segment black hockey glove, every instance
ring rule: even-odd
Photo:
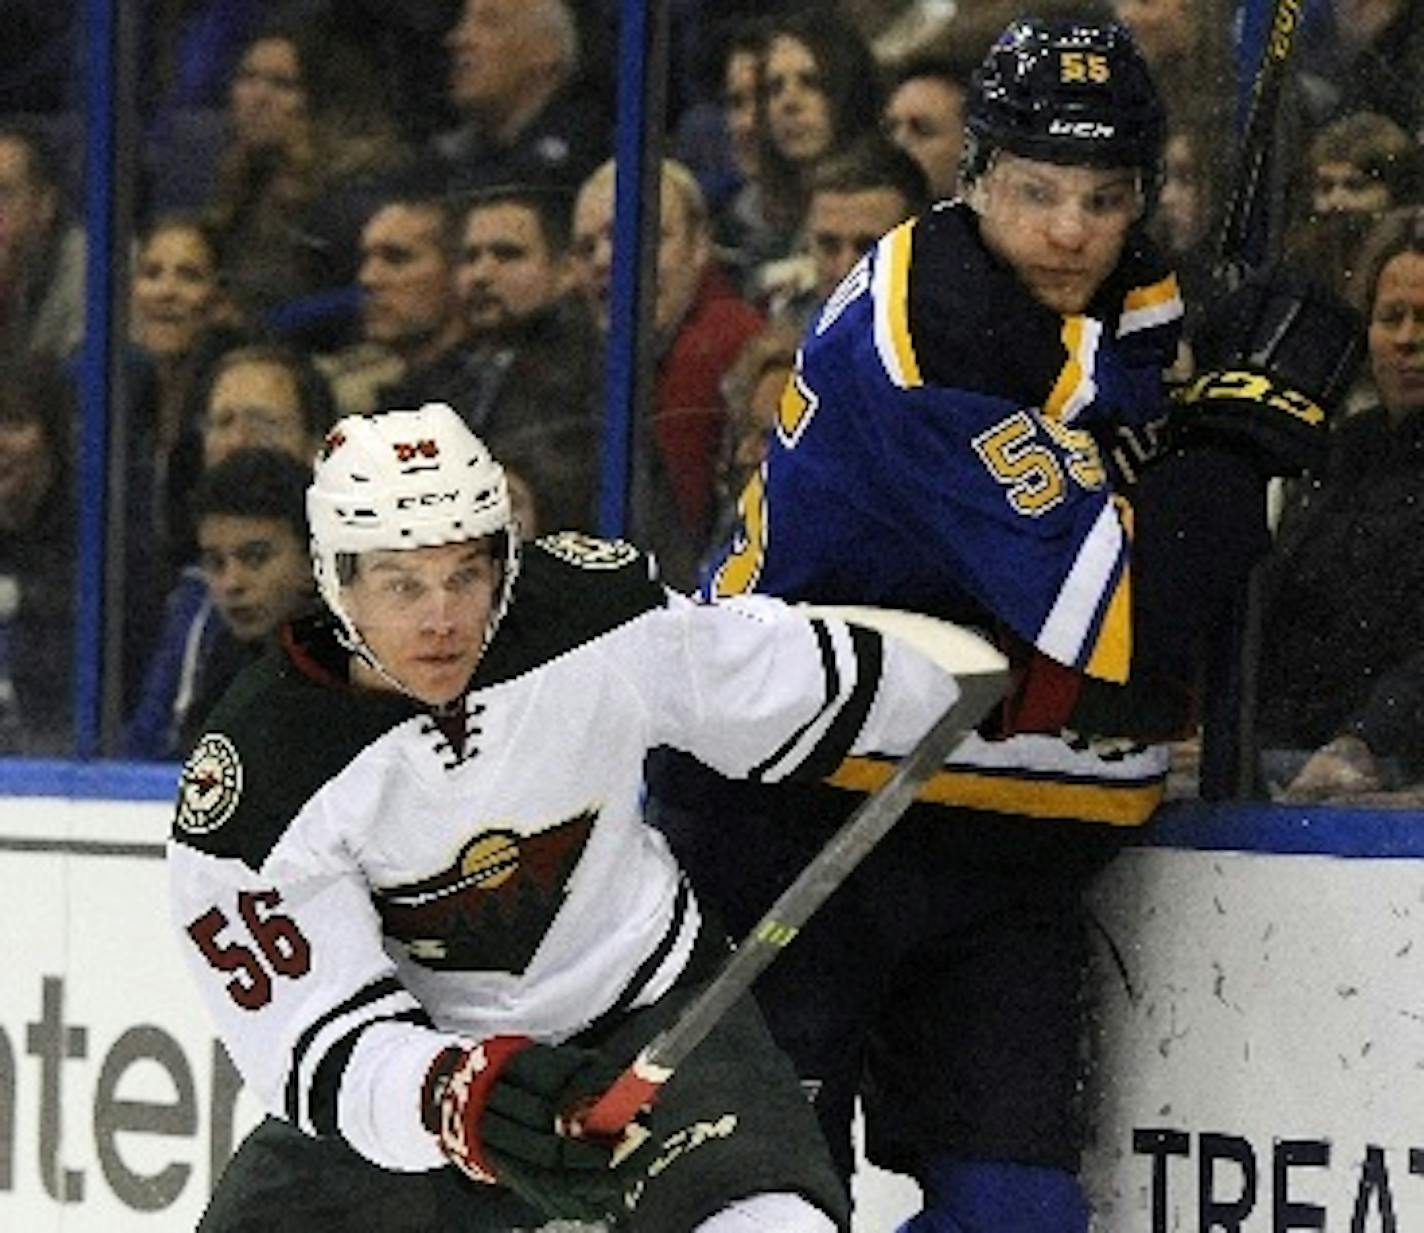
[[[504,1035],[468,1047],[447,1049],[432,1065],[425,1092],[426,1126],[437,1135],[443,1152],[464,1174],[478,1181],[505,1185],[548,1218],[598,1222],[626,1210],[623,1194],[641,1178],[653,1149],[646,1126],[635,1120],[616,1143],[570,1137],[565,1131],[565,1115],[604,1092],[621,1072],[599,1053],[571,1046],[550,1047],[522,1037]]]
[[[1326,288],[1296,273],[1277,267],[1252,276],[1212,308],[1192,344],[1199,375],[1173,394],[1179,409],[1172,419],[1177,444],[1206,440],[1247,451],[1267,475],[1293,475],[1322,466],[1328,446],[1328,425],[1355,376],[1363,351],[1364,329],[1360,315]]]
[[[1139,425],[1120,425],[1095,428],[1092,433],[1099,447],[1099,452],[1114,491],[1124,492],[1136,485],[1143,472],[1171,443],[1166,415]]]

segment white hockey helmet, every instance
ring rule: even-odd
[[[495,552],[503,561],[501,591],[494,604],[486,634],[486,645],[506,610],[519,566],[519,533],[513,518],[505,472],[484,444],[446,403],[427,403],[419,408],[344,417],[332,427],[317,459],[307,497],[313,567],[320,595],[339,620],[344,642],[385,674],[365,645],[342,603],[341,590],[352,574],[341,560],[369,550],[401,550],[496,537]]]

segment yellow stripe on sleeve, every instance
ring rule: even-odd
[[[1185,311],[1175,273],[1170,273],[1160,280],[1148,286],[1131,290],[1124,298],[1123,308],[1117,333],[1122,336],[1181,317]]]
[[[1165,780],[1134,781],[1117,784],[1105,781],[1088,783],[948,769],[936,773],[919,791],[917,801],[1058,821],[1100,823],[1133,828],[1145,824],[1164,798]],[[862,793],[874,792],[888,780],[896,768],[896,762],[869,757],[849,757],[825,782],[835,787]]]
[[[1091,403],[1098,392],[1093,374],[1102,333],[1101,324],[1094,319],[1081,315],[1070,315],[1064,319],[1061,339],[1068,357],[1043,407],[1045,418],[1067,424],[1072,423],[1082,409]]]
[[[1093,650],[1085,666],[1086,675],[1116,683],[1125,682],[1129,675],[1132,649],[1131,594],[1131,568],[1129,559],[1122,571],[1106,610]],[[1131,541],[1133,528],[1133,511],[1130,503],[1115,493],[1112,499],[1127,538]]]
[[[881,239],[877,246],[873,282],[876,345],[883,365],[892,381],[901,388],[913,388],[923,384],[909,323],[909,269],[915,220],[911,219],[901,224]]]

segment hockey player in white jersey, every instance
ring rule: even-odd
[[[534,1227],[548,1217],[606,1221],[631,1230],[808,1233],[846,1227],[848,1201],[793,1074],[745,998],[678,1071],[653,1109],[615,1144],[572,1137],[560,1119],[606,1086],[727,953],[659,834],[642,819],[644,755],[661,744],[685,750],[727,774],[761,780],[825,776],[849,753],[904,753],[958,695],[953,676],[895,639],[760,597],[702,606],[664,589],[633,547],[564,534],[521,548],[501,468],[448,406],[343,419],[329,436],[308,495],[315,571],[328,611],[286,631],[281,647],[236,682],[184,768],[169,853],[174,917],[193,972],[242,1076],[271,1113],[228,1166],[201,1230],[485,1230]]]

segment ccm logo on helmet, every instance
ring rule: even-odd
[[[431,507],[456,502],[459,495],[458,491],[438,493],[434,492],[402,497],[398,498],[396,502],[397,509],[406,509],[414,507]]]
[[[1098,139],[1112,138],[1115,134],[1115,126],[1098,121],[1071,121],[1055,118],[1049,124],[1048,131],[1051,136],[1063,136],[1075,138]]]

